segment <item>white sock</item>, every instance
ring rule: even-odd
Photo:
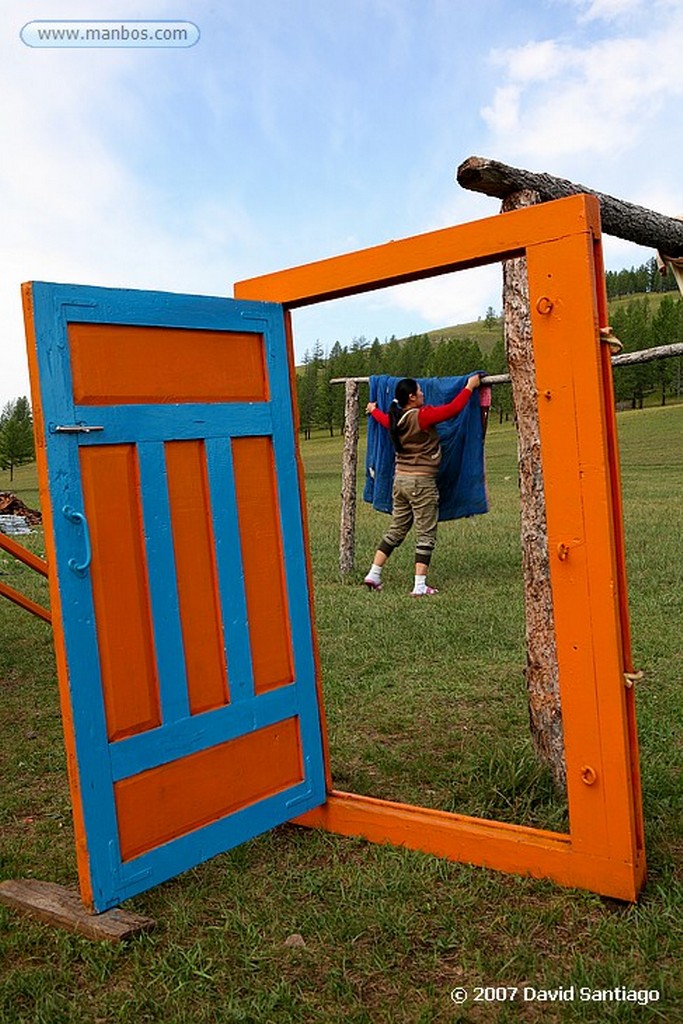
[[[414,593],[421,593],[425,592],[426,588],[426,575],[415,575]]]
[[[375,582],[379,583],[381,580],[382,566],[379,566],[373,563],[368,573],[366,578],[370,579]]]

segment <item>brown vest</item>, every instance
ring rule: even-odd
[[[418,422],[419,408],[413,408],[406,411],[399,420],[397,425],[399,438],[404,450],[396,453],[396,473],[407,472],[413,474],[436,476],[441,460],[441,448],[438,434],[435,427],[431,427],[426,431],[421,429]]]

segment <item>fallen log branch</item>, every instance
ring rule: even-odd
[[[464,161],[457,169],[456,180],[463,188],[501,199],[521,190],[534,190],[542,201],[550,201],[585,192],[597,197],[600,203],[601,223],[605,233],[657,250],[670,256],[683,256],[683,221],[622,200],[568,180],[509,166],[494,160],[473,156]]]

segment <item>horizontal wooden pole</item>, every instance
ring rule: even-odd
[[[674,343],[667,345],[641,350],[634,352],[618,354],[611,357],[612,366],[623,366],[644,363],[671,357],[683,356],[683,343]],[[491,386],[499,384],[510,383],[510,374],[499,374],[497,375],[486,375],[481,378],[481,384],[485,386]],[[365,376],[357,377],[342,377],[330,379],[329,384],[343,384],[348,381],[369,382],[370,378]]]
[[[506,373],[501,375],[495,375],[483,376],[480,383],[485,386],[490,386],[493,384],[508,383],[510,379]],[[349,381],[360,383],[368,383],[371,377],[365,376],[358,377],[343,377],[330,379],[329,384],[344,384]]]
[[[463,162],[457,169],[456,180],[464,188],[502,199],[515,192],[527,189],[537,192],[542,202],[552,201],[578,194],[591,194],[599,200],[602,229],[606,233],[649,247],[671,256],[683,255],[683,220],[667,216],[573,182],[544,173],[537,173],[507,165],[491,159],[473,156]]]
[[[661,359],[679,356],[683,356],[683,343],[675,343],[668,345],[655,347],[627,353],[623,353],[612,356],[612,366],[623,366],[649,362]]]
[[[504,374],[502,375],[495,375],[485,376],[481,378],[481,384],[488,386],[492,384],[509,382],[509,375]],[[343,377],[330,379],[329,384],[344,384],[350,381],[360,383],[368,383],[371,377],[365,376],[358,377]]]

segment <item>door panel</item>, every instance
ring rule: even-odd
[[[322,741],[287,354],[282,309],[273,304],[34,283],[25,293],[40,472],[55,615],[55,631],[82,895],[99,911],[325,801]]]
[[[135,446],[127,444],[114,446],[102,445],[81,450],[80,463],[84,503],[93,557],[89,570],[96,628],[100,675],[109,741],[160,726],[161,722],[160,702],[145,552],[139,478]]]
[[[282,792],[302,782],[304,777],[300,754],[301,747],[297,718],[286,720],[127,778],[114,784],[122,860],[130,860],[158,846],[274,794]]]
[[[292,682],[293,674],[290,626],[285,587],[284,566],[272,444],[267,437],[234,438],[232,445],[240,536],[245,578],[247,608],[254,674],[255,692],[260,693]]]
[[[181,441],[166,443],[165,452],[178,597],[190,708],[193,715],[228,704],[228,680],[222,614],[215,553],[215,543],[204,441]]]
[[[263,334],[256,332],[221,331],[174,329],[134,325],[69,323],[68,331],[72,370],[74,402],[85,405],[196,402],[265,401],[268,397]]]

